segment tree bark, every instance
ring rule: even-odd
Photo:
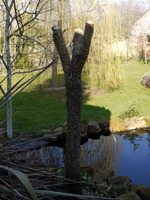
[[[53,64],[52,67],[52,86],[53,88],[57,88],[57,70],[58,62],[57,62]],[[59,12],[59,16],[60,20],[58,20],[58,28],[59,26],[62,31],[62,13],[61,0],[59,0],[60,9]],[[56,45],[54,48],[53,60],[56,58],[58,53],[57,50]]]
[[[9,16],[9,11],[8,2],[9,1],[5,0],[5,6],[7,7],[6,9],[6,13],[5,30],[5,41],[6,57],[6,61],[8,69],[7,72],[8,77],[7,78],[7,92],[10,91],[11,87],[11,68],[10,51],[9,37],[9,32],[10,24],[9,26],[10,21]],[[7,137],[11,139],[12,137],[12,101],[10,100],[7,104]],[[11,96],[10,96],[8,100],[11,99]]]
[[[69,54],[65,44],[61,29],[58,27],[52,27],[54,41],[61,59],[62,64],[65,76],[66,87],[67,107],[67,131],[66,137],[65,160],[65,174],[66,178],[77,181],[80,181],[80,125],[81,121],[80,117],[81,117],[82,93],[82,86],[81,79],[82,69],[86,61],[88,55],[92,37],[94,29],[94,24],[90,20],[86,23],[84,35],[82,29],[76,29],[73,40],[73,45],[72,60],[70,60]],[[74,185],[69,185],[69,192],[79,194],[81,194],[81,184],[76,184]]]
[[[53,64],[52,67],[52,86],[53,88],[57,88],[57,62]],[[53,54],[54,52],[53,57],[52,59],[54,60],[57,56],[57,52],[58,53],[55,45],[54,49]]]

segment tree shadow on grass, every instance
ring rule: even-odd
[[[52,129],[56,127],[62,126],[66,120],[66,96],[64,74],[58,74],[58,89],[50,89],[52,81],[51,78],[43,78],[41,77],[31,84],[30,87],[23,91],[14,98],[12,103],[13,113],[17,111],[19,112],[13,116],[13,124],[14,130],[32,132],[36,132],[42,129]],[[101,118],[106,118],[109,122],[111,112],[103,107],[88,105],[83,104],[91,97],[89,90],[87,92],[87,88],[84,84],[84,88],[86,88],[86,93],[83,89],[83,103],[82,108],[81,119],[87,120],[88,122],[97,120]],[[0,121],[6,120],[6,105],[1,110]],[[6,123],[4,125],[6,128]]]
[[[54,98],[59,100],[66,101],[65,81],[65,79],[64,74],[58,74],[57,77],[57,88],[52,88],[52,78],[46,78],[46,76],[43,80],[41,77],[36,80],[32,85],[32,89],[38,93],[36,94],[44,95],[48,95]],[[100,91],[91,91],[88,85],[87,86],[84,82],[82,83],[83,87],[83,101],[84,103],[88,100],[92,98],[94,96],[105,95],[106,92]]]

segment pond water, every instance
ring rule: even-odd
[[[88,141],[81,146],[81,166],[91,166],[96,169],[100,168],[103,169],[113,169],[116,175],[129,176],[132,181],[132,184],[143,184],[150,188],[150,130],[140,130],[137,132],[129,132],[122,135],[117,134],[113,134],[109,136],[105,136],[101,135],[99,139],[88,139]],[[44,163],[48,163],[52,165],[52,167],[57,167],[64,166],[63,152],[63,148],[54,146],[49,146],[47,147],[43,147],[39,150],[33,150],[28,152],[24,157],[37,160],[37,159]]]

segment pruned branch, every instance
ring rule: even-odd
[[[53,32],[53,36],[55,44],[59,53],[63,68],[64,72],[67,72],[67,69],[70,62],[70,57],[66,46],[65,43],[61,29],[58,27],[52,27]]]
[[[70,59],[68,51],[66,46],[65,43],[61,29],[58,27],[52,27],[53,32],[53,36],[55,44],[59,53],[60,57],[63,67],[64,72],[71,73],[71,78],[74,71],[74,70],[79,69],[80,73],[86,61],[87,57],[88,56],[92,37],[94,29],[94,23],[90,21],[89,20],[86,24],[84,32],[80,29],[79,28],[75,30],[75,33],[73,39],[73,47],[72,58],[71,62]],[[68,68],[70,68],[69,70],[68,72]]]
[[[78,67],[81,68],[82,68],[82,67],[85,63],[88,56],[90,47],[91,41],[93,35],[94,29],[94,23],[91,21],[87,21],[86,24],[83,37],[83,41],[81,53],[82,55],[81,57],[83,58],[79,60]]]

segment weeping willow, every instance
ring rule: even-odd
[[[120,63],[121,57],[119,50],[119,43],[121,39],[121,24],[119,15],[113,6],[113,2],[110,0],[100,0],[102,1],[94,0],[76,0],[72,1],[68,0],[62,0],[56,1],[49,0],[47,7],[49,11],[42,14],[39,25],[41,33],[44,37],[39,41],[50,51],[49,53],[46,49],[42,49],[42,55],[40,51],[38,58],[41,56],[40,60],[45,64],[49,63],[54,58],[52,53],[56,53],[54,43],[53,43],[51,27],[54,26],[60,26],[63,32],[66,44],[71,55],[70,49],[70,45],[72,41],[75,29],[78,28],[84,29],[85,22],[89,20],[93,21],[95,24],[94,29],[94,33],[90,50],[89,56],[83,70],[82,79],[85,84],[89,86],[90,89],[95,90],[111,91],[117,89],[122,85],[123,81],[123,73],[120,67]],[[60,68],[60,62],[56,66]],[[51,74],[46,73],[46,77]]]
[[[75,28],[79,28],[83,29],[86,21],[90,20],[95,22],[94,31],[89,57],[83,70],[83,74],[82,78],[83,82],[89,86],[93,90],[101,90],[110,91],[114,90],[118,88],[122,85],[123,81],[123,73],[120,67],[121,56],[119,52],[118,44],[121,39],[121,23],[120,18],[117,12],[113,6],[112,1],[104,0],[99,3],[96,1],[79,0],[75,0],[71,5],[72,7],[72,11],[70,17],[66,20],[65,18],[63,21],[63,26],[69,29],[66,34],[66,43],[70,42]]]

